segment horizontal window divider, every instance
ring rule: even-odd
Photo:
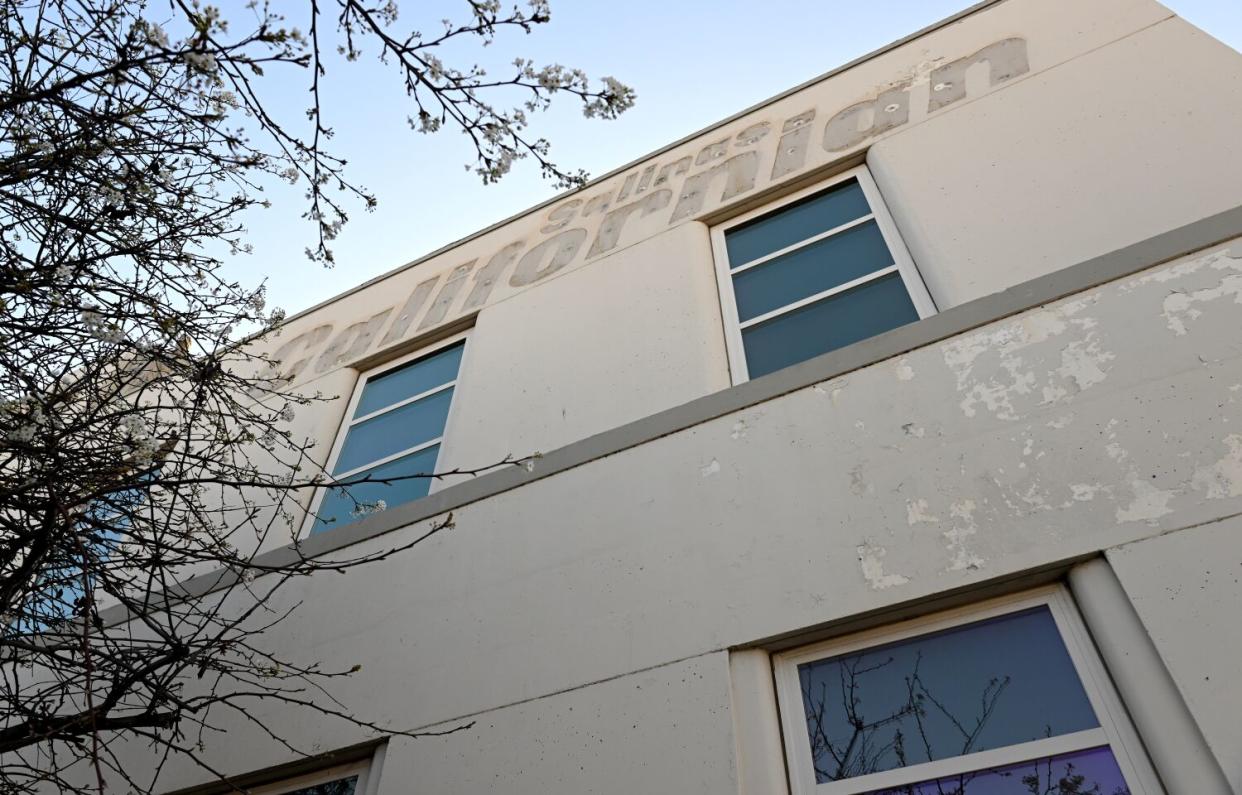
[[[779,308],[739,323],[739,328],[743,330],[830,297],[894,273],[899,273],[899,266],[894,264],[881,269],[791,303]]]
[[[838,226],[799,241],[783,248],[737,266],[730,269],[730,273],[736,274],[758,266],[805,247],[853,228],[875,218],[875,213],[871,212]],[[726,237],[729,230],[725,229]]]
[[[1109,746],[1108,735],[1101,726],[1092,729],[919,764],[821,784],[815,788],[815,795],[852,795],[934,781],[943,778],[973,772],[980,772],[1027,762],[1035,762],[1056,756]]]
[[[334,479],[338,481],[349,478],[354,475],[431,447],[441,442],[444,436],[442,436],[389,455],[350,470],[344,473],[333,475]]]
[[[351,420],[348,427],[351,427],[409,404],[431,396],[455,386],[456,379],[445,383],[377,410]]]

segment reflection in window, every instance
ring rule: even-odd
[[[780,653],[773,658],[792,791],[797,795],[1127,795],[1160,791],[1114,690],[1096,668],[1100,664],[1067,595],[1061,587],[1045,587],[1025,595],[1005,597],[980,606],[977,613],[961,610]]]
[[[326,489],[317,510],[312,534],[346,524],[371,512],[416,500],[427,495],[435,467],[449,413],[465,341],[366,378],[331,472],[344,486]]]
[[[1038,608],[798,666],[816,779],[819,784],[1091,729],[1099,724],[1048,608]]]
[[[963,773],[930,781],[870,792],[865,795],[1130,795],[1130,791],[1111,751],[1107,748],[1096,748],[1090,750],[1067,754],[985,770]]]
[[[907,276],[890,248],[861,182],[851,177],[826,190],[724,230],[724,245],[748,374],[752,379],[919,319]]]
[[[18,598],[11,613],[11,620],[0,626],[0,632],[23,634],[46,632],[82,615],[88,606],[87,593],[95,590],[95,575],[105,567],[123,565],[124,557],[122,546],[130,535],[135,519],[141,520],[142,512],[150,509],[150,485],[158,476],[158,470],[153,470],[139,476],[135,485],[98,496],[80,516],[78,536],[83,543],[80,551],[58,546],[50,550],[31,589]]]
[[[356,775],[295,790],[284,795],[355,795],[358,778]]]

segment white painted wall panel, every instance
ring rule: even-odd
[[[415,729],[478,714],[476,734],[393,746],[382,792],[728,792],[736,787],[725,649],[1127,544],[1242,511],[1242,372],[1242,247],[1236,242],[1008,319],[459,508],[456,529],[366,570],[297,582],[269,608],[302,607],[265,639],[281,655],[357,672],[333,689],[352,711],[380,723]],[[1145,0],[1009,0],[722,127],[651,161],[667,164],[764,120],[774,125],[812,107],[819,113],[811,155],[786,183],[840,160],[820,146],[826,118],[911,76],[925,107],[931,69],[1005,37],[1024,36],[1030,44],[1031,73],[886,133],[871,151],[872,167],[941,307],[999,290],[1234,205],[1242,182],[1240,59]],[[501,275],[472,332],[441,469],[489,464],[506,455],[550,450],[724,388],[729,383],[704,216],[732,211],[772,187],[773,131],[753,191],[723,202],[719,183],[696,217],[672,223],[667,212],[633,216],[614,254],[590,257],[601,212],[583,221],[587,242],[564,269],[528,287]],[[1237,742],[1225,720],[1240,709],[1193,680],[1195,656],[1219,641],[1232,584],[1213,574],[1213,593],[1170,599],[1159,593],[1164,546],[1133,545],[1113,556],[1214,744]],[[323,323],[334,329],[294,356],[318,355],[340,331],[402,302],[421,281],[476,260],[479,269],[505,244],[536,245],[553,206],[296,320],[285,340]],[[269,707],[264,713],[304,751],[327,750],[364,739],[356,729]],[[326,456],[356,372],[328,357],[317,385],[343,399],[297,420]],[[209,756],[236,773],[288,760],[289,752],[238,726]],[[1168,553],[1188,570],[1229,553],[1232,537],[1215,535]],[[389,548],[423,529],[416,525],[342,551],[346,557]],[[413,321],[408,333],[382,343],[382,327],[358,355],[401,346],[421,333]],[[476,285],[471,280],[426,330],[453,320]],[[170,788],[205,778],[183,765],[170,769]],[[622,173],[581,196],[618,188]],[[1202,622],[1177,621],[1181,609],[1203,616]]]
[[[940,308],[953,306],[1069,266],[1238,205],[1242,193],[1242,56],[1180,19],[1170,19],[926,121],[899,130],[870,149],[868,161],[907,244]]]
[[[1108,558],[1234,790],[1242,793],[1242,685],[1242,634],[1238,608],[1242,607],[1242,519],[1234,518],[1149,539],[1109,551]],[[1242,461],[1234,460],[1231,478],[1221,484],[1242,491]]]
[[[390,747],[380,789],[381,795],[431,794],[460,795],[495,792],[507,795],[547,795],[558,792],[579,795],[634,795],[638,793],[721,794],[736,792],[733,740],[729,719],[727,654],[717,653],[640,672],[590,686],[474,716],[474,727],[450,737],[395,741]]]
[[[613,253],[611,267],[624,270],[637,249],[622,249],[677,227],[735,211],[764,194],[785,189],[815,173],[835,171],[873,145],[964,110],[1093,53],[1171,16],[1171,11],[1150,0],[1007,0],[884,52],[692,138],[536,210],[292,319],[286,337],[270,347],[286,346],[286,365],[304,361],[297,382],[419,338],[482,306],[495,306],[521,293],[546,289],[550,281],[536,277],[541,268],[557,276]],[[931,81],[937,70],[1005,40],[1017,40],[1024,56],[1005,79],[992,84],[983,65],[966,74],[966,95],[942,108]],[[947,145],[919,148],[915,170],[942,158],[976,169],[984,130],[974,131],[965,117],[954,123]],[[870,109],[836,124],[832,137],[825,133],[834,118],[860,103],[869,107],[895,87],[909,113],[897,127],[871,125]],[[1242,59],[1235,57],[1202,82],[1226,95],[1242,70]],[[987,210],[985,196],[955,196],[955,224],[965,231],[973,214]],[[1102,92],[1127,91],[1113,82],[1132,80],[1129,74],[1087,73],[1080,80]],[[564,244],[565,259],[552,267],[552,249],[546,249],[523,267],[520,259],[556,237]],[[1166,71],[1174,80],[1195,72],[1201,61],[1178,47],[1160,52],[1186,58],[1187,66]],[[798,143],[784,137],[786,122],[797,119],[808,121],[808,134]],[[1203,122],[1222,131],[1233,131],[1232,116],[1217,108]],[[985,142],[1009,156],[1017,145],[1011,137]],[[1048,170],[1048,161],[1024,161],[1023,173]],[[708,172],[731,161],[734,171],[707,178]],[[842,148],[827,145],[843,135],[852,142]],[[512,245],[518,256],[495,259]],[[1178,142],[1157,138],[1160,146],[1177,147]],[[1016,271],[1008,285],[1026,278]],[[1181,42],[1182,46],[1202,46],[1198,40]],[[988,252],[999,259],[1004,246]],[[1054,123],[1031,118],[1032,125]],[[848,135],[851,123],[859,134]]]
[[[297,582],[269,607],[302,606],[268,638],[280,652],[336,668],[363,667],[333,690],[345,704],[376,721],[414,728],[502,707],[837,620],[1084,555],[1242,511],[1238,449],[1228,428],[1242,427],[1242,340],[1238,334],[1242,247],[1234,244],[1171,263],[473,503],[456,510],[457,529],[367,570]],[[357,734],[281,713],[276,720],[305,743],[328,749],[358,739]],[[421,530],[418,525],[341,551],[350,556],[387,548]],[[1213,648],[1219,633],[1186,625],[1188,648]],[[632,763],[660,764],[654,745],[626,750]],[[701,713],[701,702],[691,700],[669,708]]]
[[[512,454],[519,456],[552,449],[725,388],[729,383],[718,297],[707,230],[702,224],[685,224],[483,310],[470,337],[440,469],[484,466]]]

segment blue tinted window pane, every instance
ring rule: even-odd
[[[894,273],[745,329],[742,334],[750,378],[755,378],[916,320],[918,316],[898,273]]]
[[[373,506],[381,499],[388,509],[427,496],[431,478],[408,476],[434,473],[439,444],[351,476],[347,481],[352,482],[369,477],[378,479],[408,477],[391,483],[366,482],[346,487],[329,488],[324,495],[312,533],[320,532],[347,524],[365,515],[367,506]]]
[[[381,375],[370,378],[364,387],[353,417],[360,417],[456,379],[464,346],[464,341],[426,358],[409,363]]]
[[[355,795],[357,780],[357,775],[346,778],[340,779],[292,791],[287,795]]]
[[[1109,748],[1098,748],[986,770],[956,775],[937,780],[871,792],[866,795],[1032,795],[1130,795],[1130,790]]]
[[[740,321],[744,321],[892,265],[894,261],[876,223],[872,220],[735,275],[733,280]]]
[[[817,781],[823,783],[1075,732],[1099,726],[1049,610],[1039,608],[799,666],[799,675]]]
[[[80,614],[85,593],[83,564],[79,556],[72,556],[67,561],[55,554],[38,573],[32,589],[18,604],[10,627],[23,634],[46,630],[58,623]],[[113,492],[98,499],[88,506],[80,523],[80,536],[92,559],[86,569],[87,581],[93,580],[92,571],[116,558],[118,549],[130,533],[134,518],[143,516],[144,508],[148,508],[149,484],[158,477],[158,470],[152,470],[138,476],[139,484]],[[0,623],[0,632],[6,629],[5,623]]]
[[[735,267],[865,215],[871,212],[861,188],[855,180],[849,180],[824,192],[789,205],[776,212],[735,227],[726,233],[726,245],[730,266]]]
[[[443,432],[454,388],[450,388],[384,413],[350,427],[333,472],[345,472],[441,436]]]

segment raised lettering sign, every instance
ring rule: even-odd
[[[759,119],[738,132],[701,145],[694,157],[684,153],[664,163],[649,163],[617,177],[611,185],[594,186],[592,196],[568,198],[548,210],[535,238],[511,241],[491,254],[477,272],[475,259],[419,282],[403,303],[349,325],[332,337],[333,325],[319,325],[282,345],[275,354],[282,377],[295,381],[313,360],[316,374],[364,357],[379,337],[379,347],[387,347],[440,324],[488,304],[498,284],[523,289],[565,269],[608,254],[624,243],[645,239],[672,225],[686,222],[758,188],[766,170],[766,183],[775,183],[807,168],[814,140],[822,146],[821,162],[829,162],[909,123],[914,112],[921,118],[1029,72],[1027,45],[1023,38],[1006,38],[937,68],[920,82],[912,75],[827,115],[812,107],[782,120]],[[915,87],[926,85],[926,107],[914,108]]]

